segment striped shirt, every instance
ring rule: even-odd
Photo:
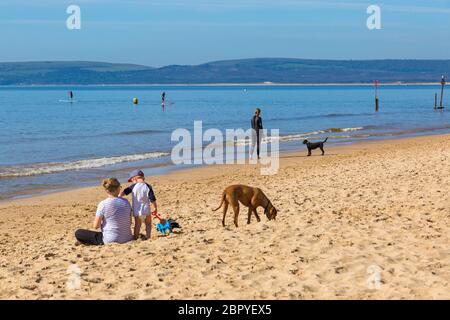
[[[103,241],[105,244],[114,242],[121,243],[125,243],[132,240],[132,236],[130,227],[131,223],[131,207],[127,199],[116,197],[118,198],[108,198],[100,202],[97,209],[96,216],[103,218],[101,228],[103,235]]]

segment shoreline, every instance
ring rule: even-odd
[[[239,164],[218,164],[208,165],[204,164],[198,165],[192,165],[187,167],[179,168],[172,164],[164,166],[160,166],[167,172],[150,176],[152,180],[160,182],[162,179],[170,177],[172,181],[174,177],[177,181],[177,175],[180,177],[189,177],[191,173],[196,174],[204,170],[213,172],[220,168],[238,166],[247,166],[260,168],[260,165],[253,165],[248,163],[243,165]],[[443,138],[450,137],[450,133],[446,134],[436,134],[416,136],[415,137],[407,136],[399,138],[373,140],[371,141],[356,141],[344,144],[345,145],[333,145],[325,149],[326,153],[343,151],[345,153],[361,148],[373,147],[377,147],[384,144],[388,145],[398,143],[404,141],[415,140],[420,141],[429,137],[441,137]],[[0,200],[0,206],[17,201],[23,201],[55,196],[59,194],[67,194],[72,192],[93,190],[98,188],[102,179],[107,178],[106,176],[104,177],[98,177],[98,185],[83,186],[85,187],[76,186],[60,189],[50,190],[46,192],[29,195],[24,195],[7,199]],[[280,152],[280,169],[282,159],[294,157],[305,157],[307,150],[298,150],[296,151],[290,150],[286,151]],[[362,145],[364,144],[368,145],[365,147]],[[126,180],[123,184],[122,185],[126,184]]]
[[[35,191],[30,191],[26,193],[18,195],[13,195],[0,199],[0,205],[10,201],[33,198],[63,192],[68,192],[80,189],[88,188],[92,188],[96,186],[93,181],[89,183],[83,183],[88,186],[84,186],[76,185],[48,190],[45,188],[40,189],[36,187]],[[129,171],[135,169],[139,169],[157,171],[150,176],[156,177],[165,176],[169,174],[183,171],[200,169],[203,167],[210,167],[211,165],[202,164],[198,165],[183,165],[179,167],[173,164],[169,161],[163,163],[159,163],[150,167],[144,166],[131,166],[126,170],[120,170],[123,172]],[[372,140],[367,140],[361,139],[348,141],[341,144],[336,144],[331,141],[327,150],[332,150],[336,148],[346,148],[352,146],[357,146],[364,143],[373,144],[389,141],[394,141],[408,139],[446,135],[441,133],[428,133],[424,135],[405,134],[404,136],[388,136],[378,137]],[[287,155],[293,155],[300,154],[306,151],[301,148],[293,150],[291,149],[280,151],[280,159]],[[215,164],[211,167],[223,166],[226,164],[219,165]],[[100,177],[97,179],[99,183],[104,177]],[[72,171],[66,171],[69,173]]]
[[[93,182],[90,186],[74,186],[62,188],[57,188],[49,190],[45,189],[38,189],[34,192],[30,192],[29,194],[13,195],[7,198],[0,199],[0,205],[11,201],[28,199],[38,197],[55,194],[69,192],[83,189],[87,189],[97,187]],[[219,164],[209,165],[204,164],[196,165],[189,165],[186,167],[178,167],[167,161],[165,164],[160,164],[155,167],[160,168],[162,173],[151,175],[153,177],[163,177],[170,174],[183,171],[200,169],[204,167],[215,167],[226,166],[226,164],[217,165]],[[344,148],[366,142],[367,143],[375,143],[385,141],[407,139],[412,137],[406,136],[402,138],[396,138],[390,139],[388,138],[370,141],[354,141],[346,143],[342,145],[332,145],[326,150],[332,150],[335,148]],[[290,156],[300,154],[305,150],[287,150],[285,151],[280,151],[280,160],[284,156]],[[145,167],[147,166],[139,167],[131,166],[129,170],[136,169],[154,169]],[[107,177],[98,177],[98,185],[102,179]]]

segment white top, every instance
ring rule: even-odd
[[[140,182],[135,184],[132,190],[132,202],[133,214],[135,217],[139,217],[148,216],[150,213],[150,201],[149,197],[150,189],[146,183]]]

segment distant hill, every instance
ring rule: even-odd
[[[200,84],[223,83],[260,83],[264,82],[287,83],[369,83],[376,79],[382,82],[436,82],[440,80],[441,75],[450,75],[450,60],[320,60],[273,58],[258,58],[254,59],[233,60],[212,62],[198,65],[173,65],[157,68],[139,65],[73,61],[69,62],[26,62],[0,63],[0,85],[53,85],[76,84],[82,85],[99,84]]]

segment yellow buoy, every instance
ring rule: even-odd
[[[137,105],[139,103],[138,98],[133,98],[133,104]]]

